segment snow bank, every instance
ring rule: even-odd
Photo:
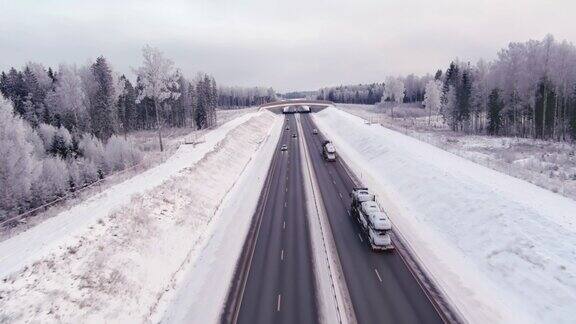
[[[536,322],[565,323],[572,322],[576,316],[576,223],[576,202],[531,184],[484,167],[420,141],[383,127],[365,124],[363,119],[329,107],[313,116],[319,128],[333,141],[339,153],[371,189],[376,190],[397,229],[404,235],[437,282],[467,319],[473,322]]]
[[[246,168],[234,186],[227,195],[219,209],[214,221],[210,225],[210,235],[198,249],[195,255],[179,279],[178,288],[166,295],[151,321],[167,323],[218,323],[220,318],[234,274],[236,266],[258,202],[278,140],[282,131],[282,118],[276,114],[270,133],[262,143],[261,148],[251,159]]]
[[[161,184],[165,180],[197,162],[219,142],[233,129],[259,113],[244,115],[227,123],[205,135],[205,142],[195,146],[182,145],[177,152],[164,163],[142,173],[124,182],[114,186],[88,199],[84,202],[51,218],[29,230],[0,243],[0,278],[20,269],[43,256],[46,252],[66,243],[69,238],[79,235],[86,231],[89,225],[94,223],[120,207],[129,203],[133,195],[142,193]]]
[[[206,144],[193,148],[184,146],[169,162],[120,185],[132,194],[145,191],[142,195],[124,198],[130,193],[114,188],[85,204],[47,222],[67,217],[72,221],[72,215],[83,222],[61,222],[62,229],[57,233],[65,233],[66,239],[57,238],[52,226],[39,226],[2,243],[2,280],[0,284],[0,321],[25,321],[33,319],[43,322],[143,322],[155,311],[163,294],[174,287],[178,273],[188,264],[203,241],[210,236],[209,226],[221,203],[267,135],[276,117],[267,112],[244,116],[206,135]],[[30,236],[30,232],[54,238],[55,242]],[[114,212],[110,212],[124,200],[128,200],[129,205]],[[29,237],[33,248],[28,250],[22,236]],[[29,256],[15,261],[15,255],[25,255]],[[162,183],[151,190],[146,190],[158,182]],[[7,251],[9,245],[19,250]],[[45,251],[43,257],[31,258]],[[4,251],[12,252],[5,256]]]

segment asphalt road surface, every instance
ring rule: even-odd
[[[322,159],[321,152],[322,134],[313,134],[312,131],[315,127],[309,114],[301,114],[301,120],[305,139],[308,146],[310,156],[332,231],[356,317],[359,323],[442,323],[441,318],[430,301],[398,254],[394,252],[373,252],[370,248],[366,237],[362,235],[360,227],[349,214],[351,199],[348,194],[352,191],[354,183],[340,162],[327,162]]]
[[[298,138],[293,138],[291,134],[298,134],[294,115],[287,115],[286,119],[268,177],[273,181],[266,181],[265,194],[261,200],[261,219],[258,224],[253,253],[244,256],[249,264],[245,284],[240,290],[239,307],[235,320],[239,323],[318,323],[318,317],[314,274],[312,262],[312,253],[307,220],[302,171]],[[285,143],[289,148],[281,152],[280,148]],[[284,129],[289,125],[289,130]]]

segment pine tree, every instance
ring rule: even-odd
[[[457,90],[457,80],[459,76],[459,69],[455,62],[451,62],[449,67],[445,74],[442,88],[441,103],[441,113],[445,121],[446,120],[455,120],[454,111],[453,107],[448,106],[454,104],[449,102],[449,94],[451,87]]]
[[[489,109],[488,114],[488,133],[491,135],[499,135],[502,124],[501,111],[503,107],[503,103],[500,97],[500,89],[493,89],[489,97],[488,108]]]
[[[471,101],[471,94],[472,84],[468,70],[465,70],[462,72],[461,83],[458,88],[458,114],[457,119],[460,127],[467,131],[469,130],[470,111]]]
[[[96,91],[91,101],[90,114],[93,134],[97,137],[103,140],[106,140],[116,133],[116,119],[114,105],[114,90],[112,74],[107,62],[103,56],[100,56],[92,66],[91,70],[97,85]]]
[[[126,138],[128,132],[136,129],[137,125],[137,118],[136,103],[135,103],[137,95],[136,90],[132,85],[128,79],[123,75],[121,77],[124,83],[124,89],[123,93],[119,96],[118,103],[118,115],[125,138]]]

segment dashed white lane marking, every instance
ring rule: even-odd
[[[288,191],[288,187],[286,187],[285,189],[286,193]]]
[[[284,257],[284,251],[282,248],[281,255],[281,261],[283,261]]]
[[[287,202],[284,203],[284,208],[288,207],[287,206]]]
[[[278,294],[277,305],[277,312],[279,312],[281,307],[281,294]]]
[[[363,242],[363,240],[359,232],[358,235],[358,236],[361,242]]]
[[[286,225],[285,221],[283,221],[283,229],[285,229]]]
[[[382,282],[382,280],[377,270],[378,269],[374,269],[375,272],[377,276],[379,281]]]

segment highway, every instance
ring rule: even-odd
[[[322,134],[312,134],[314,127],[310,114],[300,114],[299,122],[293,113],[286,117],[282,135],[278,142],[248,237],[244,243],[244,249],[237,268],[222,318],[222,323],[318,323],[320,318],[316,291],[310,234],[307,215],[299,141],[291,135],[297,133],[297,122],[301,123],[304,138],[320,192],[351,301],[355,317],[359,323],[443,323],[441,317],[397,251],[387,252],[372,252],[356,221],[348,214],[351,201],[349,195],[355,184],[339,159],[335,162],[325,162],[321,155]],[[279,149],[284,143],[288,146],[287,152]]]
[[[287,115],[283,129],[260,201],[253,225],[254,229],[248,237],[241,260],[232,294],[228,302],[222,322],[253,323],[318,323],[315,283],[305,202],[302,172],[298,139],[291,136],[298,132],[294,115]],[[285,152],[279,149],[284,143],[289,147]],[[288,124],[289,130],[284,130]]]
[[[443,323],[438,313],[418,283],[400,257],[397,252],[372,252],[358,225],[353,218],[348,215],[351,202],[349,194],[354,186],[354,182],[340,162],[325,162],[321,155],[321,144],[324,138],[321,134],[313,135],[312,131],[315,127],[309,114],[301,114],[301,120],[310,156],[334,238],[356,317],[359,323]]]

